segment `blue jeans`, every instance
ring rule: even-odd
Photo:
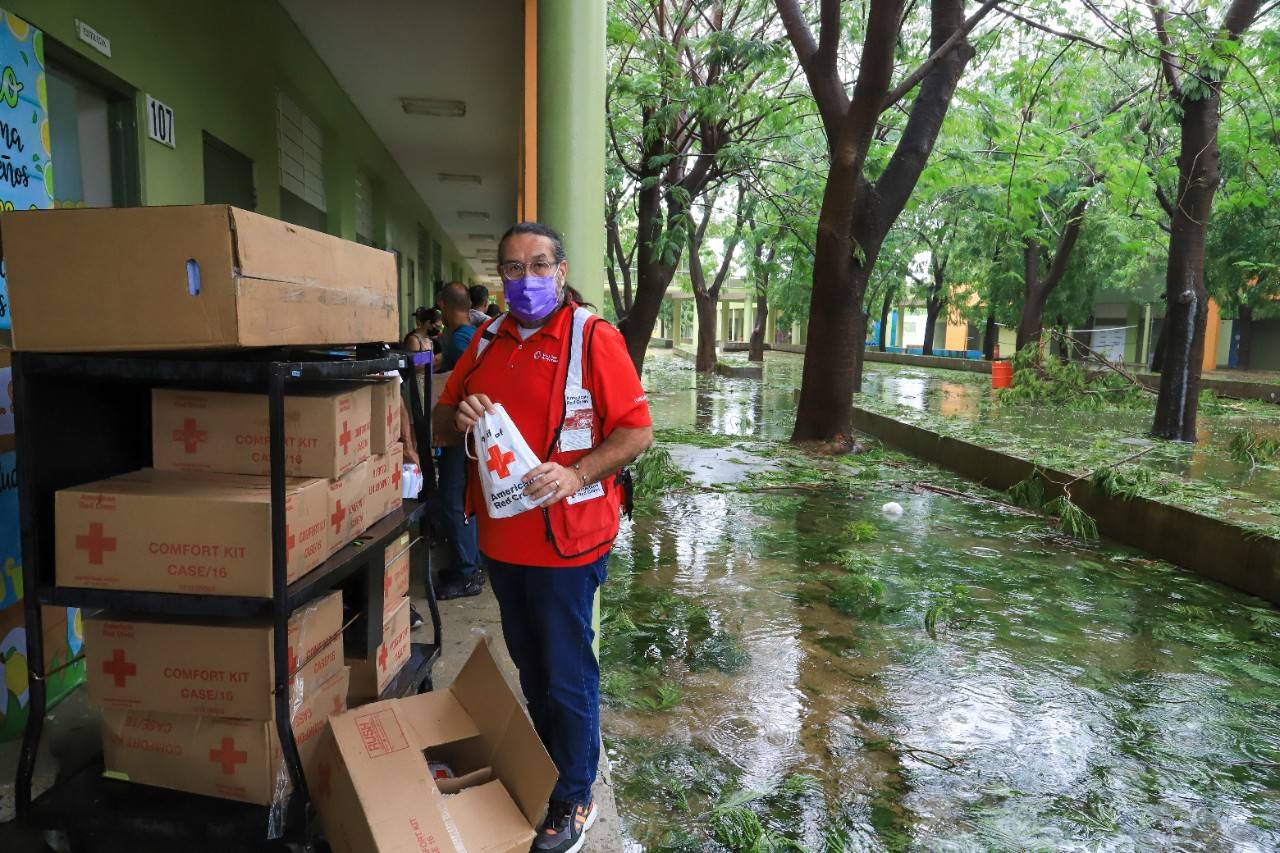
[[[444,533],[451,543],[454,556],[452,566],[442,572],[443,580],[458,579],[466,581],[477,576],[480,567],[476,523],[469,523],[465,517],[464,501],[467,461],[462,445],[443,447],[439,458],[438,476],[440,511],[444,526]]]
[[[579,567],[539,567],[521,566],[487,560],[490,582],[500,608],[504,639],[518,672],[532,722],[560,773],[551,799],[584,804],[589,801],[599,762],[599,665],[591,645],[594,637],[592,622],[594,595],[607,576],[608,553],[595,562]]]

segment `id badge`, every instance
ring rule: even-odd
[[[595,482],[565,499],[569,505],[573,505],[584,501],[603,497],[605,493],[602,482]]]
[[[560,437],[560,451],[565,452],[589,450],[594,446],[593,439],[594,415],[592,394],[584,388],[581,392],[566,398],[566,413]]]

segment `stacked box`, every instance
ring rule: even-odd
[[[90,702],[101,709],[106,772],[132,781],[263,805],[270,804],[286,776],[274,721],[274,664],[271,627],[234,627],[195,623],[174,624],[97,616],[86,620],[86,668]],[[327,716],[345,710],[349,673],[343,662],[341,592],[334,592],[294,613],[289,622],[290,704],[295,739],[306,764]]]
[[[372,403],[371,408],[371,454],[378,455],[386,453],[392,445],[400,441],[401,433],[401,379],[398,375],[381,378],[371,386]]]
[[[157,388],[152,391],[153,465],[159,469],[247,474],[269,474],[270,467],[267,395],[166,389]],[[343,383],[341,392],[287,395],[285,399],[285,471],[286,475],[339,479],[372,454],[371,407],[372,385]]]
[[[391,446],[386,453],[373,456],[369,461],[369,479],[365,515],[370,526],[401,507],[403,500],[401,484],[403,469],[403,445],[398,442]]]
[[[384,615],[390,615],[399,604],[401,599],[409,595],[410,577],[410,549],[411,537],[407,531],[386,547],[384,563],[385,567],[383,594]]]
[[[350,657],[347,662],[351,669],[351,674],[348,698],[352,704],[376,701],[409,660],[411,651],[410,629],[410,602],[408,596],[396,600],[396,606],[383,620],[383,639],[371,660]]]
[[[339,479],[328,481],[327,512],[328,523],[326,528],[327,556],[331,556],[367,529],[366,505],[369,485],[370,464],[367,459]]]
[[[223,595],[268,596],[272,594],[271,502],[269,477],[145,470],[58,491],[55,496],[55,576],[59,586]],[[291,583],[320,564],[326,555],[327,484],[324,480],[291,478],[286,481],[287,579]]]

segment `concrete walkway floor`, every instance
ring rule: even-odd
[[[521,695],[517,673],[502,638],[498,605],[487,583],[481,595],[439,603],[442,621],[442,656],[432,673],[437,687],[449,684],[465,662],[478,640],[486,638],[496,659],[516,695]],[[597,822],[587,834],[582,853],[621,853],[625,849],[622,839],[622,828],[609,775],[606,757],[602,748],[600,770],[594,791],[598,812]],[[415,639],[421,641],[430,639],[430,620],[416,632]],[[415,605],[425,618],[429,617],[425,601],[415,597]],[[415,579],[413,590],[422,589],[422,584]]]

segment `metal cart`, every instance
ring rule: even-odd
[[[288,696],[287,621],[294,610],[334,589],[342,589],[345,607],[359,613],[343,631],[347,655],[369,657],[382,641],[384,548],[406,529],[414,531],[411,560],[424,571],[434,634],[432,643],[413,643],[410,662],[383,695],[383,699],[431,689],[431,670],[441,651],[440,620],[432,585],[423,501],[410,500],[299,580],[286,584],[284,397],[300,384],[359,378],[394,370],[401,373],[424,475],[423,499],[435,491],[429,423],[413,372],[426,370],[426,397],[430,399],[431,353],[399,353],[379,344],[336,350],[273,349],[220,352],[69,354],[14,353],[12,365],[31,703],[15,782],[19,821],[42,831],[56,849],[95,851],[164,851],[314,849],[318,833],[290,721]],[[53,788],[33,800],[31,783],[47,705],[40,605],[68,606],[171,619],[214,618],[229,624],[274,626],[274,714],[292,787],[280,839],[267,840],[268,808],[103,778],[101,758],[71,773],[63,772]],[[164,387],[265,393],[268,397],[272,538],[272,597],[249,597],[106,590],[57,586],[54,571],[54,495],[57,490],[151,466],[151,388]]]

